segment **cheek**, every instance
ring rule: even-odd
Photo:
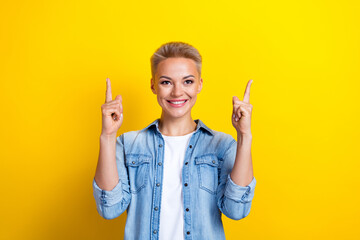
[[[167,96],[167,91],[164,91],[164,89],[160,90],[160,88],[157,94],[157,98],[159,103],[162,103],[166,99],[168,95]]]
[[[159,86],[158,89],[158,95],[163,96],[167,96],[171,90],[169,89],[171,88],[167,88]]]
[[[193,97],[194,99],[197,95],[197,90],[198,89],[194,88],[192,89],[187,92],[189,96]]]
[[[158,93],[157,98],[158,102],[161,103],[162,99],[162,98]]]
[[[158,88],[157,93],[157,97],[159,98],[164,97],[165,93],[164,95],[164,90],[160,88]]]

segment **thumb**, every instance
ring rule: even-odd
[[[232,101],[233,99],[232,103],[233,102],[234,105],[235,103],[235,101],[239,101],[239,98],[237,96],[233,96]]]
[[[236,116],[235,109],[236,111],[235,106],[235,102],[238,98],[235,96],[233,96],[232,101],[233,106],[232,119],[235,119]]]
[[[235,115],[237,115],[236,110],[238,109],[235,109],[235,101],[239,101],[239,98],[237,96],[233,96],[232,103],[233,101],[233,109],[232,118],[235,122],[237,116]]]

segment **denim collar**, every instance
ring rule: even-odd
[[[195,132],[197,132],[200,128],[208,132],[212,135],[214,135],[213,130],[212,130],[203,123],[200,119],[197,119],[193,121],[197,124],[197,126]],[[159,120],[160,120],[159,118],[155,120],[146,127],[140,131],[144,131],[151,127],[156,126],[156,130],[160,133],[158,126]]]

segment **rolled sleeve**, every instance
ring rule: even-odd
[[[224,195],[228,198],[231,199],[236,202],[242,202],[244,203],[251,202],[254,196],[255,187],[256,185],[256,180],[254,176],[252,180],[247,186],[242,186],[238,185],[231,180],[230,174],[228,174],[227,179],[227,183],[226,183]]]
[[[93,182],[93,191],[96,202],[104,206],[109,206],[107,207],[117,204],[122,198],[122,186],[120,178],[119,181],[115,187],[111,190],[109,191],[101,189],[97,184],[94,177]]]

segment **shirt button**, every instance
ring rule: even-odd
[[[158,209],[158,207],[155,207],[154,210],[157,211]]]
[[[155,234],[157,234],[157,231],[155,230],[152,232]]]
[[[190,233],[191,232],[187,231],[187,235],[190,235]]]
[[[159,143],[159,147],[162,147],[164,145],[160,144]]]
[[[188,162],[185,162],[185,165],[188,165]]]
[[[214,160],[211,162],[215,164],[215,160]]]
[[[192,145],[188,146],[191,148],[192,148]]]
[[[185,185],[185,187],[189,185],[187,183],[183,184]]]
[[[163,164],[160,162],[157,164],[160,166]]]
[[[159,187],[160,185],[160,183],[157,183],[156,186]]]
[[[132,161],[132,164],[135,164],[135,161]]]
[[[189,208],[186,208],[187,213],[189,210]]]

